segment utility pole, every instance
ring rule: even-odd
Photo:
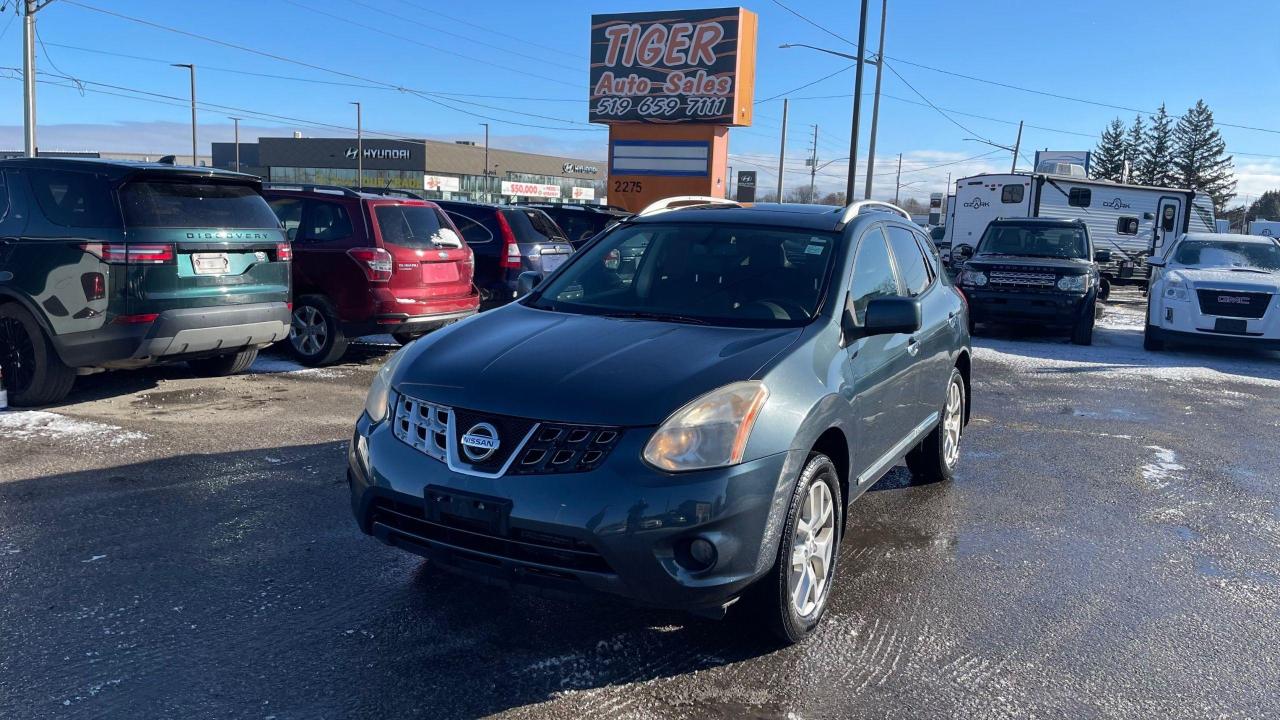
[[[185,68],[189,70],[190,80],[191,131],[192,143],[192,166],[198,166],[197,137],[196,94],[195,65],[187,63],[170,64],[174,67]]]
[[[783,202],[784,181],[784,170],[789,103],[789,99],[784,98],[783,113],[781,128],[780,151],[777,184],[777,202]]]
[[[813,123],[813,137],[811,151],[811,155],[809,162],[811,178],[810,189],[810,202],[813,202],[815,190],[816,175],[818,160],[817,156],[818,136],[818,125]]]
[[[899,202],[901,185],[901,176],[902,154],[898,153],[897,176],[895,184],[895,197],[894,204],[898,206]]]
[[[19,0],[22,4],[21,12],[23,16],[23,73],[24,95],[24,153],[26,157],[35,157],[37,153],[36,136],[36,72],[35,37],[36,33],[35,18],[37,12],[53,0]]]
[[[1023,126],[1023,121],[1020,121],[1016,140],[1013,152],[1013,160],[1011,172],[1016,172],[1016,167],[1020,150],[1020,145]]]
[[[363,155],[362,132],[362,106],[360,101],[352,101],[348,104],[352,104],[356,107],[357,121],[357,176],[356,189],[363,188]]]
[[[887,12],[887,0],[882,0],[882,8],[878,52],[876,60],[876,76],[870,137],[869,141],[868,162],[864,199],[870,199],[872,195],[872,190],[878,122],[878,116],[880,103],[882,79],[884,72],[885,35]]]
[[[726,193],[725,198],[732,200],[736,200],[736,180],[733,171],[733,166],[729,165],[727,167]]]
[[[239,173],[241,169],[240,154],[239,125],[240,118],[236,117],[228,117],[234,122],[234,143],[235,153],[234,157],[235,171]]]
[[[861,5],[857,63],[854,92],[851,134],[850,140],[849,167],[846,185],[846,202],[852,202],[854,197],[856,181],[856,162],[858,154],[858,140],[860,120],[862,88],[865,64],[866,27],[868,12],[868,0],[861,0]]]
[[[482,173],[486,180],[485,185],[485,202],[491,202],[491,189],[489,159],[489,133],[490,127],[489,123],[480,123],[484,128],[485,132],[484,139],[484,169]]]

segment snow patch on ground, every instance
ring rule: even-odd
[[[101,445],[117,446],[146,439],[146,434],[133,431],[125,431],[114,425],[76,419],[55,413],[40,411],[0,411],[0,436],[19,439],[35,439],[39,438],[80,440]]]
[[[346,376],[348,373],[340,369],[334,368],[310,368],[290,359],[260,355],[250,367],[248,371],[252,373],[263,374],[285,374],[321,378],[337,378]]]
[[[1141,466],[1142,478],[1152,487],[1156,489],[1162,489],[1169,486],[1173,481],[1179,478],[1181,474],[1186,468],[1177,461],[1177,454],[1173,451],[1159,446],[1152,445],[1146,447],[1153,452],[1153,457],[1151,461]]]

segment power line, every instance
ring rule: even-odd
[[[813,21],[807,17],[791,8],[778,0],[770,0],[774,4],[813,27],[837,39],[850,45],[856,49],[858,48],[858,44]]]
[[[594,127],[574,128],[558,127],[527,123],[493,117],[454,106],[434,97],[428,92],[380,80],[373,79],[348,72],[226,41],[86,4],[77,0],[61,0],[66,4],[179,35],[286,63],[396,90],[417,96],[426,101],[469,116],[515,126],[561,131],[603,132],[604,128]],[[522,112],[503,109],[500,111],[518,115],[528,115]],[[557,119],[556,122],[580,124],[575,121]]]
[[[408,0],[399,0],[402,4],[443,18],[458,23],[482,30],[490,34],[507,38],[529,46],[556,53],[579,60],[584,59],[580,55],[530,41],[515,35],[502,32],[491,27],[482,25],[463,19],[444,14],[437,7],[424,7]]]
[[[841,74],[857,66],[855,63],[810,82],[755,102],[756,105],[772,101],[819,83]]]

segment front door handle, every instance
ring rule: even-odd
[[[907,340],[907,351],[909,355],[916,356],[919,352],[920,348],[920,344],[917,338],[912,337]]]

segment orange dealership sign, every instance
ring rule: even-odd
[[[702,123],[720,125],[750,125],[754,85],[757,20],[755,14],[740,8],[709,9],[596,15],[592,17],[590,121],[605,123]]]

